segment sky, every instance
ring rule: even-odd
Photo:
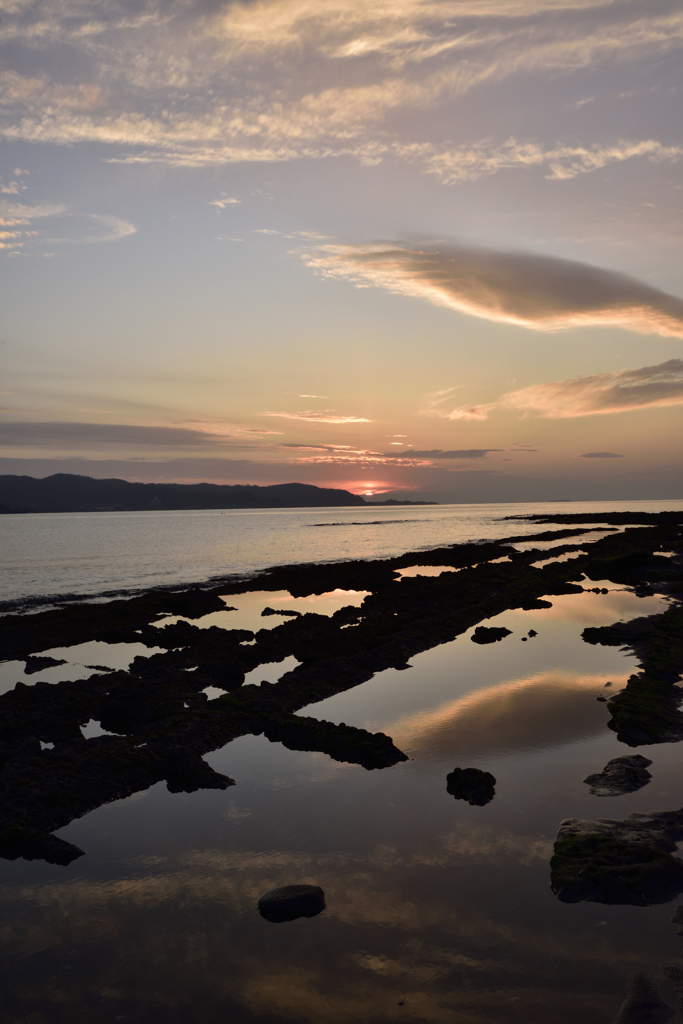
[[[0,472],[42,477],[59,471],[130,480],[267,484],[294,481],[346,488],[369,497],[462,502],[683,498],[683,260],[683,124],[680,117],[683,10],[672,0],[0,0]]]

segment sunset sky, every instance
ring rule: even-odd
[[[42,476],[61,471],[139,480],[265,484],[297,480],[388,497],[450,501],[683,498],[682,118],[680,77],[683,17],[679,0],[174,0],[2,0],[0,28],[0,258],[2,269],[0,472]]]

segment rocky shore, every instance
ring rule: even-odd
[[[581,592],[592,582],[614,581],[639,593],[665,593],[673,602],[665,614],[583,633],[589,643],[617,643],[636,651],[642,669],[607,705],[619,739],[630,744],[677,741],[683,734],[678,682],[683,665],[681,559],[683,553],[682,514],[616,514],[538,517],[538,522],[570,524],[572,528],[493,543],[454,545],[388,559],[277,567],[250,578],[179,591],[155,590],[127,599],[98,603],[77,603],[28,615],[4,615],[0,657],[36,665],[47,650],[93,641],[143,644],[163,652],[135,658],[128,671],[99,671],[86,679],[28,686],[21,682],[0,698],[0,855],[66,863],[83,853],[50,833],[101,805],[165,780],[171,792],[231,786],[234,781],[213,771],[202,757],[239,736],[257,734],[296,750],[314,750],[370,770],[388,767],[406,759],[388,736],[295,714],[303,708],[362,683],[386,668],[403,669],[413,656],[450,641],[477,625],[478,642],[499,641],[509,631],[479,625],[507,610],[548,607],[553,596]],[[224,611],[231,596],[256,591],[288,591],[294,598],[322,594],[337,589],[370,592],[360,607],[348,606],[328,616],[311,613],[297,615],[269,630],[201,628],[193,623],[213,611]],[[247,672],[294,655],[300,664],[274,684],[243,685]],[[438,576],[399,577],[399,570],[415,564],[450,567]],[[85,739],[80,727],[93,719],[111,734]],[[550,548],[515,549],[514,542],[560,541]],[[210,701],[203,691],[208,685],[225,690],[225,695]],[[594,538],[596,520],[607,535],[577,542],[588,531]],[[606,533],[607,526],[631,524],[626,532]],[[157,624],[169,615],[183,617],[172,625]],[[567,561],[546,561],[570,553]]]

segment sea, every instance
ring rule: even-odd
[[[548,860],[562,818],[622,818],[631,812],[683,807],[682,747],[676,743],[637,748],[651,763],[652,781],[636,793],[614,797],[593,796],[584,780],[614,757],[635,752],[617,741],[600,696],[621,688],[637,665],[630,652],[584,643],[582,629],[663,611],[669,605],[661,595],[638,597],[626,587],[586,581],[583,592],[550,598],[549,608],[507,611],[486,621],[512,631],[503,641],[481,647],[467,633],[412,658],[407,670],[387,669],[360,686],[302,709],[303,716],[385,732],[409,759],[385,770],[369,770],[250,734],[206,755],[206,762],[237,782],[229,789],[170,794],[164,782],[103,806],[55,833],[86,852],[66,867],[35,860],[0,860],[1,1019],[17,1024],[388,1024],[611,1024],[633,971],[645,971],[671,1006],[676,1000],[662,965],[680,962],[682,940],[671,921],[676,902],[647,907],[560,902],[550,889]],[[544,513],[682,509],[683,502],[644,502],[457,505],[208,512],[91,513],[0,517],[4,609],[25,606],[28,613],[79,595],[93,601],[150,587],[198,583],[252,574],[270,565],[418,553],[404,576],[439,572],[420,567],[419,550],[457,542],[520,536],[549,528],[505,517]],[[92,643],[43,651],[66,663],[28,674],[22,661],[0,664],[0,693],[10,693],[17,683],[58,685],[154,653],[138,644]],[[340,590],[308,599],[258,590],[253,589],[195,624],[272,629],[286,617],[260,615],[265,607],[330,613],[347,604],[361,605],[366,593]],[[327,907],[318,916],[274,924],[257,913],[258,897],[273,886],[301,883],[322,886]],[[472,806],[447,792],[446,775],[457,767],[480,767],[496,778],[495,798],[485,806]],[[275,682],[297,661],[259,665],[244,685]],[[93,720],[81,728],[87,740],[104,731]]]
[[[618,510],[651,511],[683,509],[683,501],[509,503],[347,507],[304,509],[107,512],[0,515],[0,612],[26,604],[42,605],[74,596],[92,598],[138,591],[151,587],[199,584],[255,573],[273,565],[387,557],[457,543],[497,539],[546,529],[534,523],[509,521],[509,517]]]

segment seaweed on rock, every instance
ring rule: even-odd
[[[556,840],[551,865],[551,887],[561,901],[571,903],[586,901],[608,904],[626,904],[644,906],[669,902],[683,891],[683,861],[672,855],[683,836],[683,809],[671,812],[633,813],[622,820],[602,819],[595,822],[569,818],[561,823]]]

